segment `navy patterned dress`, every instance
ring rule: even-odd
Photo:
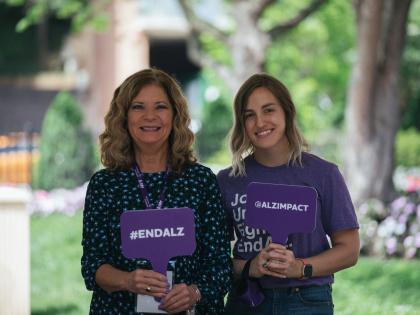
[[[216,178],[210,169],[199,164],[189,166],[179,175],[170,173],[163,208],[190,207],[194,212],[196,227],[196,250],[193,256],[176,257],[175,283],[197,284],[203,297],[196,308],[196,315],[223,314],[223,297],[229,291],[231,283],[231,274],[230,245],[226,219]],[[146,208],[133,170],[111,171],[105,169],[99,171],[92,177],[87,190],[83,220],[83,255],[81,260],[82,272],[87,289],[93,291],[90,314],[124,315],[135,314],[135,294],[125,291],[116,292],[109,294],[98,286],[95,281],[95,273],[101,264],[109,264],[120,270],[132,271],[138,268],[151,269],[150,265],[146,260],[125,258],[121,253],[120,224],[120,216],[123,211]],[[145,173],[144,179],[152,204],[156,205],[164,184],[165,172]]]

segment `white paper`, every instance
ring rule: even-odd
[[[141,313],[153,313],[168,314],[168,313],[158,308],[161,302],[157,302],[153,296],[139,294],[138,296],[137,294],[136,312]],[[167,271],[167,278],[170,285],[169,290],[173,287],[172,286],[173,271]]]

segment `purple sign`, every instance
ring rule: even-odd
[[[193,211],[188,208],[175,208],[173,209],[155,209],[135,211],[129,211],[122,213],[120,220],[122,249],[122,254],[128,258],[141,258],[150,260],[154,270],[165,275],[168,262],[171,257],[187,255],[192,255],[195,250],[196,245],[195,238],[195,224]]]
[[[272,236],[273,242],[285,245],[288,235],[294,233],[311,233],[315,228],[316,220],[317,198],[317,192],[313,187],[292,185],[261,183],[252,182],[247,186],[247,197],[245,222],[249,227],[264,229]]]

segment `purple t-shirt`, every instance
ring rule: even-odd
[[[267,167],[257,162],[252,155],[245,159],[246,176],[229,177],[230,168],[220,171],[217,177],[232,226],[237,238],[233,251],[233,257],[246,260],[256,256],[268,243],[271,238],[264,230],[250,228],[245,225],[246,205],[246,190],[249,183],[254,182],[309,186],[316,189],[318,196],[317,204],[316,227],[312,233],[298,233],[289,235],[287,245],[294,253],[296,258],[305,258],[320,254],[331,247],[328,236],[340,230],[355,229],[359,227],[351,199],[343,178],[336,165],[335,165],[309,153],[302,153],[302,166],[283,165],[276,167]],[[314,277],[306,280],[290,279],[280,279],[269,276],[265,276],[259,280],[263,288],[271,288],[295,286],[328,284],[333,282],[333,276]]]

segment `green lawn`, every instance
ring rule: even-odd
[[[79,315],[88,314],[91,293],[85,289],[80,270],[81,244],[82,218],[81,211],[78,214],[73,217],[59,214],[54,214],[47,217],[35,217],[31,219],[31,304],[32,315]]]
[[[369,258],[361,258],[356,266],[350,269],[339,272],[336,276],[336,283],[333,287],[336,313],[342,315],[348,314],[385,315],[409,315],[420,314],[420,261],[390,260],[384,260]]]
[[[88,314],[90,294],[85,288],[80,272],[81,238],[82,215],[79,213],[73,217],[57,214],[46,217],[34,217],[31,221],[31,285],[32,315],[79,315]],[[382,314],[411,315],[420,314],[420,261],[410,262],[399,260],[392,260],[386,261],[370,258],[362,258],[357,265],[351,269],[340,272],[336,276],[336,282],[333,286],[336,314],[367,315]]]

